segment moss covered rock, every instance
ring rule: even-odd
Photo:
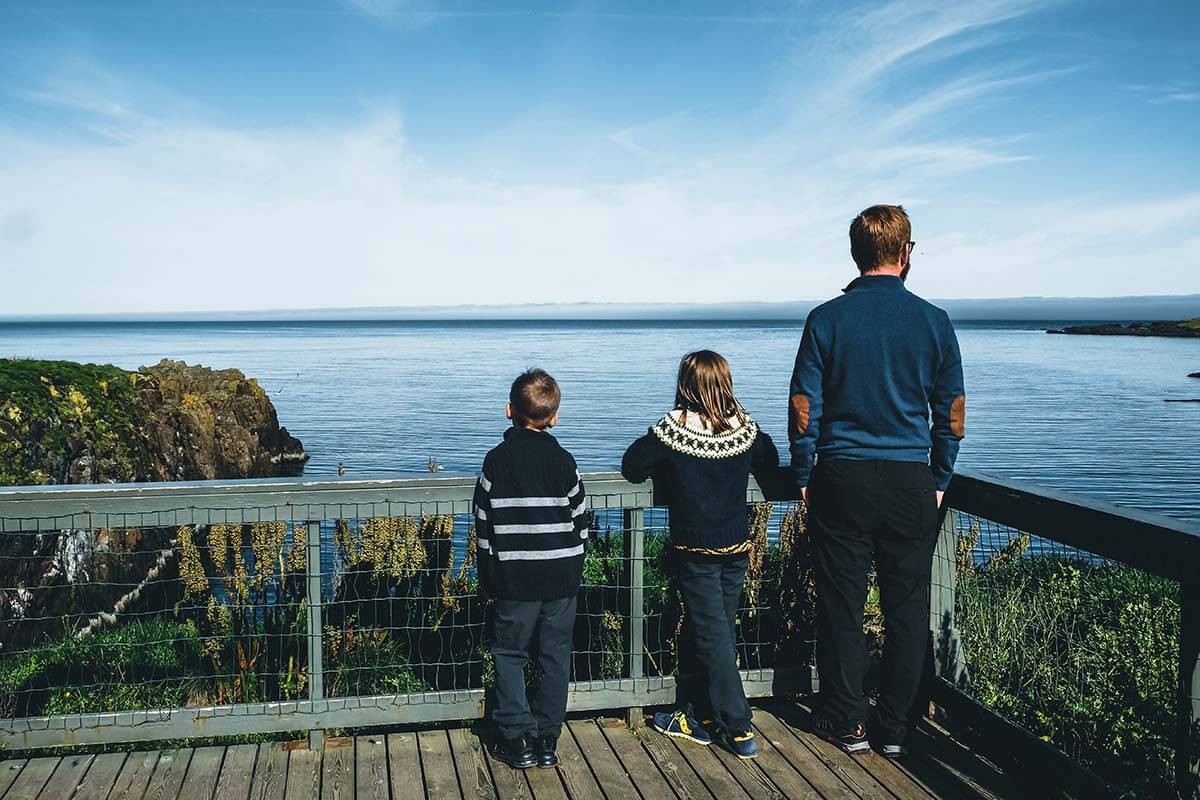
[[[233,369],[219,370],[168,360],[131,372],[112,366],[56,361],[0,359],[0,484],[90,483],[186,480],[269,476],[294,472],[307,458],[301,443],[280,426],[274,406],[258,382]]]

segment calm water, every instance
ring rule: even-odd
[[[730,358],[740,399],[785,450],[787,382],[801,330],[799,323],[707,322],[361,323],[0,324],[0,354],[111,363],[130,369],[168,357],[215,367],[236,367],[257,378],[276,403],[281,423],[302,440],[311,457],[306,475],[333,475],[341,462],[351,477],[424,470],[430,456],[451,472],[473,472],[506,425],[503,412],[508,383],[519,370],[537,364],[557,376],[565,393],[557,435],[585,470],[614,469],[626,444],[644,431],[671,404],[676,363],[684,352],[706,346]],[[1200,398],[1200,380],[1185,377],[1200,368],[1200,341],[1046,335],[1043,330],[1058,323],[960,323],[969,399],[968,426],[959,466],[1091,494],[1119,503],[1200,520],[1200,404],[1163,402],[1168,398]]]

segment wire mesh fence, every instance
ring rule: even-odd
[[[952,512],[949,528],[954,548],[939,548],[938,558],[954,560],[954,614],[966,675],[958,686],[976,700],[1112,783],[1142,796],[1174,796],[1176,748],[1180,741],[1179,675],[1181,603],[1179,583],[1059,542],[1036,537],[983,517]],[[935,565],[935,575],[951,574]]]
[[[114,514],[82,513],[34,520],[0,515],[0,720],[54,717],[67,729],[89,725],[85,715],[132,711],[188,709],[403,695],[405,705],[472,702],[491,682],[487,605],[478,597],[468,484],[460,501],[396,501],[279,504]],[[682,607],[664,564],[668,520],[664,509],[641,509],[627,495],[595,493],[591,497],[590,530],[574,638],[572,677],[576,692],[604,690],[628,705],[639,705],[652,682],[663,688],[674,671]],[[811,632],[799,629],[781,601],[803,568],[803,514],[794,504],[759,503],[746,508],[755,541],[739,622],[739,663],[762,678],[794,640],[811,644]]]

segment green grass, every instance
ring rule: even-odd
[[[981,702],[1110,780],[1131,790],[1130,797],[1158,797],[1171,786],[1177,716],[1175,703],[1180,615],[1178,587],[1176,583],[1118,564],[1095,564],[1058,556],[1034,556],[960,575],[957,620],[967,657],[972,691]]]
[[[80,449],[75,444],[82,444],[109,467],[110,473],[133,480],[143,459],[136,422],[141,404],[136,389],[136,376],[111,365],[78,364],[73,362],[23,359],[0,359],[0,485],[25,485],[64,481],[67,454]]]

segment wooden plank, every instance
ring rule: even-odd
[[[896,767],[891,761],[872,751],[873,752],[854,757],[856,761],[883,786],[887,789],[899,800],[930,800],[934,795],[929,792],[909,775]]]
[[[160,753],[155,751],[130,752],[108,796],[108,800],[141,800],[146,793],[147,786],[158,762]]]
[[[681,800],[704,800],[715,797],[703,783],[693,768],[672,744],[667,737],[651,729],[643,728],[638,731],[636,735],[649,756],[658,768],[665,779]]]
[[[563,732],[559,739],[557,750],[559,759],[558,771],[561,777],[568,795],[573,800],[602,800],[605,796],[603,789],[599,786],[588,765],[576,740],[572,735],[568,727],[564,727]]]
[[[733,798],[748,798],[748,795],[710,750],[718,745],[703,746],[671,739],[672,744],[676,747],[681,756],[688,761],[709,790],[720,800],[729,800]]]
[[[5,795],[12,800],[35,800],[55,771],[61,759],[57,757],[41,757],[31,759],[25,764]]]
[[[382,734],[357,737],[355,744],[356,778],[357,800],[389,800],[386,739]]]
[[[248,800],[257,757],[258,746],[254,744],[239,744],[228,747],[220,772],[215,794],[215,800]]]
[[[354,740],[349,738],[330,738],[326,739],[321,776],[321,800],[353,800],[355,791]]]
[[[437,798],[460,797],[461,793],[450,748],[449,738],[444,730],[420,731],[417,736],[427,796]]]
[[[249,800],[284,800],[287,776],[288,754],[279,742],[265,742],[258,747],[258,754],[250,789]]]
[[[609,725],[600,723],[600,729],[607,742],[641,794],[654,800],[668,800],[676,795],[669,783],[650,758],[634,731],[621,724]]]
[[[193,752],[191,748],[160,751],[154,771],[146,787],[143,800],[178,800]]]
[[[45,798],[65,798],[70,796],[89,768],[94,758],[92,754],[80,754],[62,757],[54,772],[43,787],[41,796]]]
[[[936,776],[943,774],[960,787],[960,796],[967,798],[984,798],[988,800],[998,800],[1023,794],[1025,790],[1000,769],[966,747],[933,723],[926,720],[919,725],[912,742],[914,758],[906,759],[900,763],[901,768],[921,774],[926,781],[937,780]]]
[[[774,784],[757,763],[758,759],[748,760],[741,759],[715,742],[709,749],[751,798],[758,800],[786,800],[785,796]]]
[[[0,762],[0,798],[5,792],[19,776],[21,771],[27,763],[27,759],[13,759]]]
[[[855,800],[857,796],[819,759],[810,750],[803,746],[793,733],[778,719],[771,713],[760,713],[755,715],[754,724],[762,738],[800,774],[809,782],[821,797],[827,800]]]
[[[531,800],[533,796],[531,787],[525,775],[524,771],[512,769],[498,761],[485,752],[486,758],[494,780],[500,800]]]
[[[220,746],[195,748],[180,795],[180,800],[211,800],[217,786],[226,749]]]
[[[412,733],[388,734],[386,741],[388,756],[388,766],[389,778],[393,800],[425,800],[424,786],[416,735]]]
[[[608,797],[636,797],[639,790],[634,785],[621,762],[611,748],[595,720],[573,720],[566,725],[575,739],[581,752],[595,776],[597,782]]]
[[[534,768],[524,772],[528,781],[531,793],[535,800],[570,800],[565,790],[557,769]]]
[[[807,748],[859,797],[865,800],[893,800],[892,795],[883,787],[852,757],[834,745],[807,731],[808,710],[798,705],[780,705],[770,707],[773,713],[798,740],[802,746]]]
[[[481,740],[466,728],[458,728],[449,732],[450,745],[453,753],[459,782],[464,800],[495,800],[497,795],[482,747]],[[545,770],[540,770],[549,775],[561,789],[561,783],[555,773]]]
[[[126,760],[127,753],[121,752],[99,754],[94,758],[90,767],[78,786],[71,800],[107,800],[114,783]]]
[[[788,798],[799,798],[811,800],[819,800],[823,797],[788,760],[758,726],[759,718],[769,716],[768,712],[757,710],[754,721],[760,753],[754,762],[779,790]],[[831,775],[830,780],[836,781]]]
[[[285,797],[289,800],[317,800],[321,795],[322,752],[305,749],[297,749],[289,751]]]

